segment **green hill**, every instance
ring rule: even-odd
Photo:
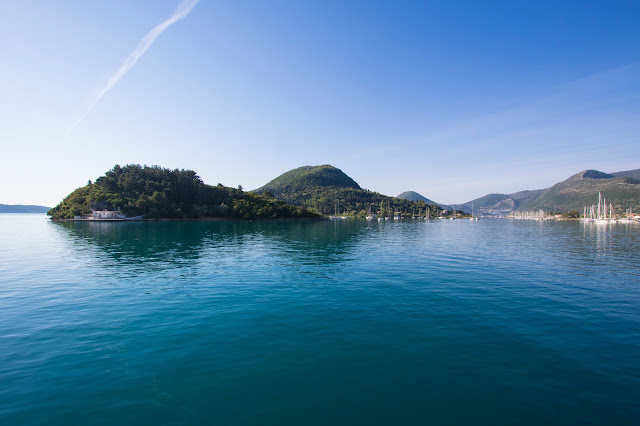
[[[523,211],[528,210],[565,211],[576,210],[581,211],[584,206],[589,206],[597,202],[599,192],[611,202],[617,211],[623,212],[630,207],[636,210],[640,208],[640,169],[618,172],[609,174],[595,170],[585,170],[578,173],[565,180],[545,189],[520,191],[512,194],[490,194],[454,207],[459,209],[469,211],[472,204],[477,210],[487,212],[493,210],[516,210]]]
[[[47,213],[55,219],[65,219],[89,213],[95,209],[119,209],[129,217],[138,216],[157,219],[166,218],[176,219],[191,218],[216,217],[250,219],[273,218],[318,218],[317,214],[305,208],[288,205],[271,197],[245,192],[240,188],[231,188],[220,185],[214,186],[206,185],[194,171],[181,169],[170,169],[153,166],[127,165],[123,167],[117,165],[93,182],[89,181],[87,185],[76,189],[59,204]]]
[[[0,213],[45,213],[51,208],[37,205],[14,205],[0,204]]]
[[[339,169],[329,165],[322,165],[320,166],[305,166],[294,169],[287,172],[274,179],[262,187],[254,191],[260,193],[268,191],[276,195],[285,193],[302,192],[309,188],[318,187],[352,188],[360,190],[360,186],[351,178],[344,173]]]
[[[385,214],[389,214],[389,209],[393,212],[398,211],[406,215],[417,214],[421,211],[424,213],[428,207],[433,215],[438,214],[442,209],[434,203],[429,205],[423,201],[413,201],[387,196],[361,188],[355,181],[339,169],[329,165],[320,166],[305,166],[287,172],[274,179],[265,185],[255,190],[256,193],[274,197],[287,203],[312,209],[321,214],[327,215],[334,214],[337,209],[341,214],[365,216],[370,207],[374,213],[379,211],[382,205]]]
[[[429,199],[414,191],[405,191],[397,196],[396,198],[413,201],[422,201],[426,203],[427,204],[439,204]]]
[[[623,212],[630,207],[636,210],[640,207],[640,180],[629,177],[619,177],[594,170],[586,170],[572,176],[566,180],[558,183],[545,190],[538,196],[519,206],[517,210],[534,210],[541,209],[551,211],[565,211],[576,210],[581,211],[584,206],[589,206],[597,202],[599,191],[609,202],[613,203],[614,209],[619,212]]]

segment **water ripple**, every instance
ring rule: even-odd
[[[353,220],[324,222],[241,222],[51,223],[39,215],[0,215],[0,422],[4,424],[78,423],[81,418],[96,423],[271,423],[461,424],[502,422],[511,418],[522,424],[632,424],[640,415],[637,403],[640,391],[640,226],[595,227],[574,222],[535,222],[500,220],[379,223]]]

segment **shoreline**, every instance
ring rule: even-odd
[[[254,218],[250,219],[238,218],[219,218],[215,217],[193,218],[170,218],[150,219],[136,218],[114,219],[73,219],[75,218],[65,219],[47,217],[47,219],[56,222],[87,222],[85,223],[100,222],[102,223],[107,222],[111,223],[130,222],[160,222],[183,221],[191,221],[195,222],[200,221],[324,221],[329,219],[325,217],[313,218]]]

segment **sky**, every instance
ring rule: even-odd
[[[0,9],[0,203],[54,206],[73,190],[100,176],[117,164],[143,164],[195,170],[206,183],[253,189],[298,166],[330,164],[341,169],[363,187],[392,196],[411,189],[439,203],[462,203],[487,194],[545,188],[587,168],[611,172],[640,168],[640,1],[430,1],[138,0],[85,1],[3,0]]]

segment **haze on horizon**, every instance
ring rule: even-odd
[[[193,0],[86,2],[33,0],[0,3],[0,49],[2,53],[0,111],[0,203],[54,205],[70,192],[118,164],[135,163],[196,170],[206,183],[257,188],[285,171],[304,165],[330,164],[343,170],[364,188],[394,196],[410,189],[440,203],[461,203],[494,192],[506,193],[547,187],[585,168],[611,172],[640,168],[640,3],[630,1],[588,2],[442,2],[282,1],[200,2]]]

